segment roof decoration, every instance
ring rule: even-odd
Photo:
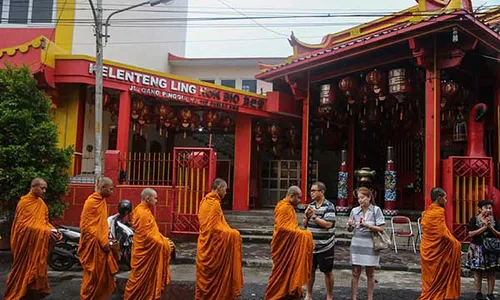
[[[40,63],[51,67],[55,67],[55,54],[67,54],[68,52],[56,44],[48,38],[42,35],[32,40],[20,45],[15,46],[7,48],[0,49],[0,59],[6,56],[13,57],[21,53],[27,53],[32,50],[36,49],[40,49]]]

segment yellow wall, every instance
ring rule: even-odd
[[[55,43],[60,47],[64,49],[70,53],[72,52],[73,38],[74,26],[75,10],[75,6],[76,0],[57,0],[56,26],[55,39]],[[73,22],[69,21],[73,19]]]
[[[77,137],[78,116],[79,98],[79,89],[77,85],[68,85],[59,89],[58,106],[54,114],[54,121],[58,127],[59,139],[58,146],[61,147],[75,146]],[[73,170],[73,164],[71,164],[70,174],[72,174]]]

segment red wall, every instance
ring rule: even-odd
[[[84,203],[88,196],[93,193],[94,187],[89,184],[71,184],[68,195],[65,197],[65,201],[68,205],[67,209],[64,213],[62,219],[55,223],[73,226],[79,226],[80,217]],[[160,230],[165,235],[169,233],[171,229],[172,219],[171,207],[174,193],[172,186],[154,186],[153,188],[158,192],[158,201],[154,210],[154,215]],[[107,200],[109,215],[117,213],[117,207],[120,200],[127,199],[131,201],[134,207],[140,203],[140,193],[146,186],[115,185],[114,194]]]
[[[53,39],[54,33],[53,35],[54,28],[0,28],[0,37],[5,37],[5,38],[0,39],[0,48],[7,48],[23,44],[34,39],[39,36],[43,35],[49,39]]]

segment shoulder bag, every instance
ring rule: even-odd
[[[391,244],[391,241],[385,230],[381,232],[378,232],[372,231],[372,235],[373,245],[374,251],[378,251],[388,249],[390,244]],[[380,208],[376,206],[375,208],[374,215],[374,226],[376,226],[376,216],[377,208],[380,209]]]

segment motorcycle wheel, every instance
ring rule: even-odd
[[[68,257],[64,257],[58,254],[51,250],[48,256],[48,264],[51,268],[52,269],[56,271],[64,271],[68,270],[72,267],[74,263],[74,259]],[[68,251],[72,252],[74,248],[70,245],[63,243],[59,243],[61,244],[56,244],[55,247],[61,248]]]

